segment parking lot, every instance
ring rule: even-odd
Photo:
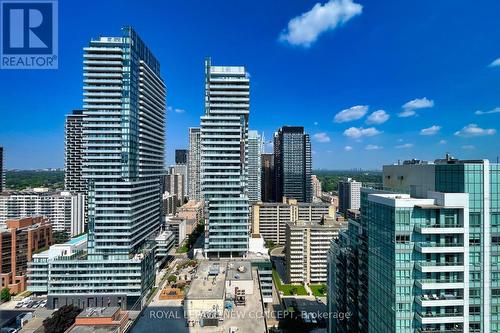
[[[16,309],[32,309],[43,308],[46,306],[47,300],[45,299],[36,299],[28,298],[30,299],[23,300],[16,303],[14,307]]]

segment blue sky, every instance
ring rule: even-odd
[[[302,1],[75,1],[61,0],[59,4],[59,70],[0,70],[0,144],[6,147],[6,167],[27,169],[63,166],[64,114],[82,106],[82,49],[92,37],[120,35],[120,26],[132,24],[160,60],[162,75],[167,85],[167,163],[173,162],[173,149],[186,147],[188,126],[198,126],[203,109],[203,64],[205,56],[211,56],[214,65],[245,65],[251,76],[251,102],[250,127],[264,133],[268,140],[281,125],[303,125],[311,135],[313,144],[313,167],[329,169],[380,169],[381,165],[408,158],[435,159],[449,152],[459,158],[488,158],[494,161],[499,154],[500,108],[500,27],[498,20],[500,2],[493,0],[479,2],[442,0],[392,1],[333,0],[328,2]]]

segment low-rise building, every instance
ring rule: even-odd
[[[177,216],[182,218],[189,219],[193,219],[197,221],[199,221],[203,219],[204,215],[204,205],[203,201],[189,200],[188,202],[177,209]]]
[[[68,241],[65,246],[57,246],[34,257],[28,268],[28,290],[37,293],[47,294],[47,308],[52,309],[71,304],[83,308],[87,307],[118,306],[125,309],[140,308],[144,297],[153,285],[155,276],[154,264],[155,258],[155,243],[146,241],[143,247],[135,254],[129,258],[110,258],[104,261],[89,255],[86,251],[86,234]]]
[[[251,262],[247,261],[237,261],[235,262],[229,262],[227,266],[226,273],[226,295],[230,295],[234,299],[236,296],[238,291],[244,291],[244,295],[249,295],[253,294],[254,287],[253,284],[253,276],[252,271]]]
[[[168,229],[168,230],[172,231],[175,237],[175,246],[177,247],[181,245],[186,238],[188,233],[187,232],[187,220],[182,218],[176,217],[172,217],[168,219],[167,218],[166,225]]]
[[[162,230],[154,239],[156,243],[155,258],[157,268],[161,267],[167,260],[171,250],[175,245],[175,237],[174,233],[170,230]]]
[[[72,193],[67,191],[53,191],[46,188],[33,188],[35,189],[16,192],[5,192],[0,194],[0,228],[9,219],[20,219],[28,216],[41,215],[46,216],[52,224],[53,231],[64,231],[73,236],[82,233],[85,228],[85,195]]]
[[[325,217],[335,217],[335,207],[326,203],[305,203],[297,202],[297,200],[284,198],[284,201],[279,203],[258,203],[252,206],[252,234],[259,234],[263,237],[265,241],[272,241],[273,243],[283,245],[285,242],[285,229],[286,223],[301,220],[307,222],[319,222]]]
[[[340,229],[347,227],[345,223],[336,221],[330,217],[320,222],[303,222],[305,221],[289,222],[286,225],[286,235],[285,250],[286,270],[287,278],[290,283],[325,283],[327,280],[327,256],[332,239],[337,237]]]
[[[194,325],[195,322],[202,321],[206,318],[218,320],[222,315],[224,311],[225,293],[225,272],[226,266],[224,262],[218,262],[208,261],[200,263],[195,278],[192,282],[184,301],[184,311],[186,320],[189,325]]]
[[[130,324],[128,311],[124,311],[119,307],[91,307],[83,310],[75,319],[75,323],[64,332],[67,333],[92,333],[96,332],[101,333],[124,333]]]
[[[33,255],[31,261],[28,262],[27,277],[27,290],[36,293],[48,293],[49,265],[49,261],[51,261],[58,257],[69,257],[87,250],[87,235],[84,234],[71,239],[67,243],[53,245],[47,250]]]
[[[258,276],[259,285],[263,303],[267,305],[273,302],[272,295],[273,286],[272,273],[272,265],[268,251],[269,252],[265,245],[264,239],[259,235],[252,235],[249,240],[249,252],[246,259],[250,260],[252,267],[256,268]]]
[[[53,243],[52,232],[52,226],[46,217],[39,216],[13,220],[7,220],[5,224],[7,228],[0,228],[0,266],[1,288],[8,287],[13,295],[26,290],[26,275],[28,264],[32,259],[33,255],[38,251],[49,246]]]
[[[259,315],[264,309],[265,305],[272,302],[272,267],[268,257],[262,256],[254,252],[247,259],[211,261],[207,260],[201,260],[184,301],[184,314],[187,325],[197,327],[193,330],[198,332],[201,327],[217,326],[216,332],[234,332],[233,328],[237,327],[243,332],[266,332],[264,317]],[[263,285],[267,286],[270,282],[270,290],[262,289]],[[246,315],[241,316],[242,312]]]

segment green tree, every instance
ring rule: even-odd
[[[177,277],[174,275],[170,275],[167,279],[168,283],[171,284],[176,282],[177,281]]]
[[[60,308],[52,314],[52,316],[44,320],[43,323],[45,333],[63,333],[74,323],[77,316],[82,310],[74,305],[65,305]]]
[[[0,299],[3,303],[4,302],[10,301],[11,297],[10,291],[8,287],[6,287],[2,289],[0,293]]]
[[[273,249],[276,246],[274,242],[270,240],[266,240],[268,241],[265,241],[265,247],[269,249]]]
[[[68,241],[70,237],[69,233],[65,231],[57,231],[53,232],[53,234],[54,244],[59,244],[64,243]]]

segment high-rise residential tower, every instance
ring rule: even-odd
[[[316,200],[320,200],[322,196],[322,190],[321,186],[322,186],[321,182],[316,175],[311,175],[311,179],[313,191],[313,198]]]
[[[261,201],[261,157],[263,146],[261,137],[257,131],[250,130],[248,133],[248,196],[250,204],[252,204]]]
[[[87,189],[83,175],[83,121],[85,117],[82,110],[72,110],[74,111],[66,116],[65,127],[65,190],[75,193],[80,193],[85,194]]]
[[[2,146],[0,146],[0,193],[4,191],[5,189],[5,178],[4,161],[4,150]]]
[[[270,153],[263,153],[261,156],[261,164],[262,162],[261,171],[262,172],[261,179],[261,200],[264,202],[272,202],[276,200],[275,185],[274,154]]]
[[[84,124],[84,177],[89,183],[89,252],[105,256],[127,256],[137,250],[148,236],[159,228],[160,216],[160,180],[164,167],[165,86],[160,76],[160,63],[132,28],[123,28],[123,37],[102,38],[90,42],[90,46],[85,48],[84,63],[84,114],[87,118]]]
[[[276,201],[281,201],[284,196],[288,198],[296,199],[300,202],[312,202],[311,170],[312,169],[311,146],[309,135],[304,132],[304,127],[292,126],[284,126],[274,134],[274,157],[276,192]]]
[[[411,160],[399,165],[386,165],[383,169],[384,189],[393,188],[395,192],[379,191],[361,188],[361,218],[350,241],[335,252],[349,252],[354,254],[358,263],[351,278],[360,282],[356,300],[348,300],[348,304],[357,304],[360,331],[377,332],[387,331],[408,332],[499,332],[500,326],[497,303],[500,292],[500,269],[497,264],[500,237],[500,165],[486,160],[458,160],[449,156],[432,162]],[[338,321],[331,326],[334,332],[346,332],[343,324]],[[331,275],[333,279],[344,276],[335,272],[345,268],[337,264]],[[334,305],[339,300],[341,305],[336,309],[342,309],[342,298],[332,299]],[[356,221],[349,220],[349,231]],[[355,285],[351,279],[347,286]],[[339,285],[334,280],[331,285]]]
[[[175,164],[183,164],[183,165],[187,164],[188,158],[188,150],[186,149],[176,149],[175,152]]]
[[[338,183],[339,208],[340,212],[345,214],[350,209],[354,209],[358,210],[360,207],[360,191],[362,183],[358,182],[351,178],[346,179]]]
[[[201,133],[200,128],[189,128],[189,142],[188,165],[188,194],[189,198],[194,200],[201,201],[203,198],[200,187],[200,179],[201,145]]]
[[[248,132],[249,104],[249,79],[244,67],[226,66],[211,66],[211,60],[207,59],[205,65],[205,113],[201,118],[201,190],[207,203],[208,223],[205,234],[205,256],[243,256],[248,252],[249,234],[249,206],[247,194]]]
[[[88,186],[88,237],[87,252],[72,256],[63,256],[48,263],[48,274],[54,278],[47,280],[48,308],[57,308],[66,304],[77,304],[81,307],[104,306],[118,306],[130,308],[140,308],[154,283],[155,270],[154,243],[149,241],[160,228],[161,212],[160,179],[164,172],[165,94],[166,88],[160,75],[160,64],[148,47],[131,27],[124,27],[120,37],[102,37],[90,41],[89,46],[84,48],[84,93],[83,106],[85,118],[83,129],[84,153],[83,174]]]
[[[181,173],[178,173],[175,167],[171,166],[168,171],[168,174],[164,176],[164,191],[168,192],[168,193],[176,196],[178,207],[184,203],[186,188],[184,187],[185,181],[184,182],[185,175]]]
[[[388,165],[383,167],[383,177],[384,187],[392,187],[416,197],[422,197],[429,191],[433,191],[468,194],[468,210],[465,214],[469,221],[468,236],[464,242],[469,245],[464,254],[469,258],[468,275],[463,277],[469,281],[468,290],[470,308],[467,320],[470,331],[479,332],[500,332],[500,309],[497,305],[500,293],[500,268],[497,264],[500,245],[500,164],[492,163],[488,160],[460,160],[447,155],[445,159],[440,159],[430,162],[415,160],[406,161],[401,165]]]

